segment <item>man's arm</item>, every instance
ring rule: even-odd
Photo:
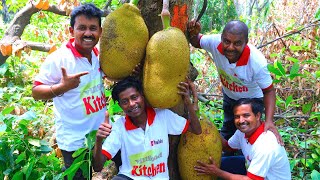
[[[102,147],[103,139],[105,139],[111,133],[111,129],[112,127],[109,123],[109,116],[108,112],[106,112],[105,121],[100,125],[98,130],[96,134],[96,142],[94,147],[93,156],[94,161],[93,162],[93,169],[97,172],[101,171],[106,160],[107,160],[106,156],[102,154]]]
[[[42,85],[37,85],[32,88],[32,95],[34,99],[38,100],[42,99],[44,100],[51,99],[55,97],[63,95],[63,93],[64,93],[79,86],[80,82],[80,77],[84,75],[88,74],[88,72],[82,72],[75,74],[69,75],[66,73],[66,69],[63,67],[61,67],[62,77],[61,82],[57,84],[50,85],[40,84]]]
[[[195,171],[197,171],[197,172],[199,176],[204,175],[212,175],[220,177],[223,179],[230,180],[250,180],[252,179],[247,176],[242,175],[234,174],[224,171],[217,167],[211,156],[209,159],[209,164],[199,161],[197,161],[198,165],[194,167]]]
[[[198,118],[195,111],[197,108],[196,104],[198,103],[197,98],[194,98],[194,102],[192,103],[190,99],[190,95],[192,94],[196,94],[195,91],[195,87],[193,83],[190,79],[186,79],[188,80],[185,82],[180,82],[178,86],[178,88],[181,90],[177,93],[183,96],[182,97],[184,101],[184,103],[188,110],[189,114],[190,126],[189,124],[188,131],[189,131],[195,134],[201,134],[202,132],[201,126]],[[191,93],[190,91],[191,88]]]
[[[273,122],[273,118],[275,109],[276,96],[274,87],[270,87],[272,88],[263,91],[264,96],[263,98],[265,109],[266,118],[265,125],[265,131],[269,130],[273,132],[275,135],[277,139],[279,144],[284,145],[283,141],[276,127]]]

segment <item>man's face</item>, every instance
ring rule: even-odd
[[[222,49],[224,54],[229,61],[229,63],[234,63],[238,61],[247,43],[245,36],[242,34],[234,34],[226,32],[224,33],[223,33],[221,37],[222,45]]]
[[[102,30],[102,29],[99,24],[99,19],[94,17],[90,18],[90,19],[84,15],[80,15],[75,18],[75,21],[74,28],[70,27],[69,29],[71,34],[75,39],[75,46],[78,51],[81,52],[85,51],[86,52],[91,52],[94,46],[98,43]]]
[[[120,93],[119,96],[119,105],[128,116],[133,119],[138,118],[142,115],[145,115],[146,111],[145,110],[145,105],[144,96],[134,88],[132,87],[130,88],[128,88]]]
[[[258,112],[256,116],[252,111],[252,109],[250,104],[243,104],[234,108],[234,119],[235,125],[240,131],[244,133],[248,136],[251,136],[261,124],[260,120],[261,116],[260,112],[259,114]]]

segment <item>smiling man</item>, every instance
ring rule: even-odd
[[[102,12],[92,4],[85,4],[72,9],[69,31],[73,37],[67,43],[63,45],[57,50],[48,56],[42,65],[39,73],[35,78],[34,85],[32,89],[32,94],[35,99],[53,99],[56,131],[56,140],[64,158],[65,168],[68,168],[74,160],[72,156],[73,152],[84,146],[85,135],[90,132],[97,129],[105,118],[106,106],[106,99],[104,93],[104,89],[98,56],[98,51],[95,47],[99,40],[102,31],[101,24],[101,18]],[[85,179],[79,170],[75,175],[75,179]]]
[[[248,44],[248,29],[247,25],[240,21],[236,20],[228,22],[223,30],[222,34],[204,35],[200,34],[201,26],[199,22],[192,21],[188,23],[188,29],[190,37],[190,41],[193,46],[198,48],[202,48],[208,51],[212,54],[213,60],[217,68],[222,85],[223,99],[224,121],[221,131],[222,136],[226,139],[228,139],[233,135],[236,130],[236,128],[233,122],[234,116],[233,117],[232,107],[236,100],[243,98],[259,98],[263,99],[266,112],[266,116],[265,131],[269,130],[276,134],[279,143],[283,145],[283,142],[273,122],[276,98],[271,76],[267,68],[267,62],[264,56],[257,48],[250,44]]]
[[[107,123],[102,123],[97,133],[97,137],[94,152],[94,169],[100,172],[105,161],[114,157],[118,150],[121,150],[122,165],[120,167],[119,174],[112,180],[145,179],[169,179],[168,169],[167,164],[169,152],[169,143],[168,134],[174,135],[178,135],[187,131],[197,134],[201,134],[201,127],[195,111],[194,105],[198,102],[191,102],[190,97],[191,91],[195,91],[189,79],[185,82],[180,82],[177,89],[177,93],[181,95],[184,101],[185,106],[190,114],[188,120],[167,109],[157,109],[147,106],[145,98],[142,91],[142,86],[140,81],[132,77],[128,77],[115,85],[112,91],[112,98],[119,103],[125,114],[116,121],[113,126]],[[105,142],[101,145],[104,138],[106,138]]]
[[[287,155],[284,147],[277,143],[277,140],[275,136],[272,132],[268,131],[264,134],[264,129],[265,123],[260,120],[263,113],[263,107],[261,99],[249,99],[243,98],[236,101],[233,110],[235,116],[234,121],[237,130],[233,136],[227,141],[222,138],[223,150],[226,151],[241,149],[248,165],[247,174],[243,175],[233,174],[218,168],[210,157],[210,163],[209,164],[198,161],[199,165],[194,168],[200,174],[208,174],[217,176],[227,180],[242,180],[240,179],[249,180],[251,179],[256,180],[261,180],[265,179],[270,180],[290,180],[291,178],[290,167]],[[229,161],[231,161],[230,166],[235,162],[230,157]]]

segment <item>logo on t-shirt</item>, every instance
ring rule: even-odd
[[[152,146],[163,143],[163,140],[161,139],[157,139],[159,140],[152,140],[150,141],[151,145]]]
[[[231,91],[236,92],[248,92],[248,87],[244,86],[242,81],[236,76],[233,76],[228,74],[224,71],[222,69],[218,69],[218,71],[222,85]]]

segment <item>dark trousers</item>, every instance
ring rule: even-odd
[[[63,169],[64,171],[71,166],[75,158],[72,157],[72,154],[76,151],[67,152],[69,151],[61,150],[63,156],[64,162],[64,167]],[[83,176],[81,169],[78,169],[78,170],[75,175],[73,179],[76,180],[83,180],[87,179]],[[92,178],[92,172],[90,169],[90,175]],[[65,176],[64,179],[67,180],[67,176]]]
[[[245,165],[245,157],[243,156],[228,156],[226,157],[222,157],[221,162],[221,164],[220,169],[221,169],[230,173],[237,174],[247,175],[247,171]]]

